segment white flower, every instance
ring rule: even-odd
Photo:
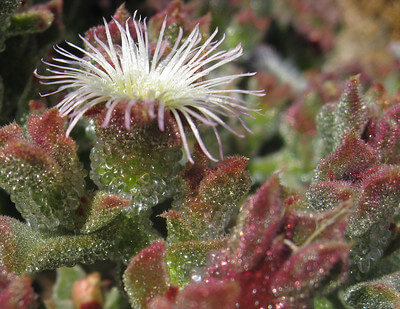
[[[46,69],[54,75],[45,76],[34,73],[48,85],[60,85],[57,91],[43,95],[49,95],[65,90],[72,90],[57,105],[61,115],[71,117],[67,131],[67,136],[85,112],[97,105],[103,104],[107,110],[103,125],[108,126],[113,110],[119,102],[127,102],[125,113],[125,127],[130,130],[131,107],[139,101],[143,103],[149,102],[149,108],[153,109],[155,99],[158,103],[157,120],[160,131],[164,131],[164,112],[170,112],[176,122],[188,160],[193,163],[184,127],[183,120],[187,122],[202,150],[211,160],[217,161],[209,152],[203,142],[194,120],[212,127],[219,145],[220,155],[222,159],[222,146],[216,126],[220,125],[238,136],[242,136],[225,123],[221,117],[233,117],[239,119],[245,129],[251,132],[240,117],[243,115],[250,116],[249,111],[256,111],[249,107],[247,103],[239,97],[240,94],[263,95],[263,91],[252,91],[237,89],[220,89],[240,77],[253,75],[256,73],[245,73],[204,79],[210,72],[242,55],[242,49],[240,45],[229,51],[215,51],[224,39],[213,42],[217,30],[201,45],[202,36],[197,25],[186,39],[182,40],[183,32],[181,28],[172,49],[166,54],[167,41],[163,38],[166,26],[166,19],[163,24],[152,56],[151,53],[146,22],[136,21],[134,14],[132,21],[134,26],[136,41],[132,37],[129,27],[129,20],[124,27],[115,20],[114,21],[119,29],[121,38],[121,46],[113,44],[108,24],[104,20],[107,43],[94,36],[102,51],[91,44],[88,40],[81,36],[88,50],[67,42],[71,46],[83,54],[86,58],[81,58],[58,46],[53,49],[66,58],[53,58],[57,64],[44,62],[52,68]]]

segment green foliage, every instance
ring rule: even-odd
[[[386,1],[365,5],[364,1],[342,0],[339,13],[337,0],[305,1],[227,1],[173,1],[164,7],[156,1],[146,1],[146,12],[156,12],[149,20],[149,38],[156,38],[166,17],[167,25],[163,42],[151,41],[151,53],[174,49],[174,42],[181,30],[185,38],[198,22],[202,35],[199,40],[206,41],[216,25],[227,34],[220,47],[227,50],[242,42],[246,55],[234,66],[221,67],[220,76],[258,70],[257,76],[247,76],[238,86],[229,81],[228,89],[266,89],[267,97],[254,98],[244,95],[242,99],[259,105],[259,115],[245,122],[255,134],[240,141],[221,132],[221,140],[230,155],[213,164],[188,134],[188,147],[193,146],[193,165],[182,157],[182,126],[187,133],[200,122],[214,128],[224,120],[234,130],[240,128],[238,119],[195,119],[194,125],[185,120],[181,124],[154,99],[151,110],[146,100],[134,102],[128,118],[123,101],[109,110],[106,102],[89,109],[71,137],[66,136],[65,121],[52,106],[63,99],[63,92],[39,99],[39,93],[51,93],[59,84],[41,85],[33,71],[43,72],[39,59],[52,63],[52,45],[57,42],[67,49],[64,39],[75,40],[75,27],[86,22],[85,8],[91,17],[96,10],[86,2],[54,0],[44,3],[5,0],[0,3],[0,93],[1,123],[9,123],[0,129],[0,185],[9,195],[19,214],[1,200],[0,209],[19,217],[0,215],[0,308],[36,308],[45,293],[52,297],[44,302],[47,308],[136,308],[258,308],[262,307],[307,308],[400,308],[400,215],[400,104],[395,85],[399,84],[398,64],[387,51],[399,37],[398,10]],[[110,60],[114,55],[108,51],[105,25],[90,28],[84,35],[87,49]],[[115,10],[114,19],[130,28],[135,4],[128,3]],[[110,36],[118,45],[121,40],[115,21],[109,21]],[[35,297],[30,275],[41,288],[45,291]],[[356,19],[367,36],[349,27]],[[162,130],[154,114],[164,112]],[[199,49],[199,57],[213,57],[211,52]],[[186,112],[195,113],[208,106],[199,106]],[[351,58],[355,45],[363,49]],[[56,274],[55,285],[45,278]],[[226,90],[221,90],[221,105]],[[161,217],[167,228],[157,222]],[[380,33],[368,33],[378,28]]]
[[[400,308],[399,279],[399,272],[397,272],[372,281],[360,283],[347,289],[344,295],[345,302],[355,308]]]

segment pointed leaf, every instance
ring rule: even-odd
[[[374,173],[365,179],[362,184],[361,197],[356,206],[356,212],[349,222],[348,231],[352,238],[360,236],[368,230],[371,226],[375,225],[379,222],[388,223],[390,218],[394,213],[400,202],[400,195],[398,194],[400,190],[400,167],[396,166],[383,166]]]
[[[314,182],[330,180],[343,180],[348,181],[351,183],[355,183],[359,182],[363,172],[379,163],[379,157],[374,149],[359,138],[356,133],[352,132],[344,137],[339,146],[333,153],[319,163],[314,176]]]
[[[222,238],[220,239],[215,239],[208,241],[192,241],[182,242],[169,246],[166,251],[166,258],[168,267],[168,271],[171,279],[171,282],[180,286],[183,286],[187,284],[190,278],[190,272],[193,268],[206,266],[206,253],[211,250],[216,250],[222,248],[226,243],[226,238]]]
[[[124,208],[131,204],[132,202],[119,196],[105,192],[99,191],[93,199],[89,213],[85,223],[81,230],[83,234],[84,233],[90,233],[95,231],[106,226],[118,216]]]
[[[308,208],[313,210],[322,211],[333,208],[345,201],[350,199],[354,194],[354,190],[348,182],[344,181],[321,181],[311,186],[306,194],[308,204]]]
[[[331,130],[335,130],[336,134],[336,145],[338,145],[341,139],[350,132],[355,132],[360,137],[367,121],[367,108],[362,95],[362,88],[360,84],[360,80],[358,75],[357,75],[350,78],[347,83],[344,91],[337,107],[335,120],[336,126],[331,128]]]
[[[360,283],[347,289],[344,294],[344,299],[348,305],[358,308],[372,309],[379,308],[385,308],[400,309],[400,272],[395,272],[397,273],[390,274],[373,281],[365,282]]]
[[[376,130],[376,134],[371,144],[377,148],[379,153],[381,156],[384,163],[392,164],[396,164],[400,163],[400,104],[397,104],[386,112],[380,121],[378,122]]]
[[[297,251],[287,260],[279,271],[272,280],[271,287],[274,294],[278,298],[294,296],[301,294],[315,293],[315,290],[324,287],[320,285],[328,278],[334,281],[329,284],[334,285],[343,282],[347,276],[349,245],[343,242],[318,242],[310,244],[301,248]],[[339,268],[335,267],[339,264]]]
[[[281,198],[282,190],[279,183],[279,179],[277,173],[268,180],[257,190],[256,194],[247,200],[242,207],[239,222],[232,236],[229,246],[231,248],[232,254],[238,268],[242,271],[251,269],[256,264],[257,264],[267,250],[273,238],[276,234],[281,221],[283,208],[283,203]]]
[[[165,245],[162,240],[158,240],[144,249],[132,259],[123,275],[124,288],[128,295],[132,306],[136,308],[143,308],[149,300],[157,295],[163,295],[168,290],[169,282],[167,271],[167,265],[165,259]]]

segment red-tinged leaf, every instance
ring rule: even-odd
[[[168,235],[167,239],[170,244],[187,241],[193,240],[197,239],[195,232],[188,223],[188,222],[180,212],[172,210],[158,216],[167,219],[167,225]]]
[[[60,116],[56,109],[51,109],[40,115],[34,114],[29,117],[27,127],[32,140],[42,149],[50,153],[57,161],[60,166],[64,166],[65,162],[75,158],[76,156],[77,147],[75,143],[71,138],[66,136],[64,121]]]
[[[397,166],[384,166],[366,178],[362,184],[361,197],[356,206],[356,212],[349,222],[349,226],[354,236],[362,235],[369,228],[378,221],[384,221],[388,222],[400,202],[400,197],[399,193],[400,189],[400,168]]]
[[[247,159],[243,157],[234,157],[228,158],[219,163],[215,169],[208,169],[209,159],[204,157],[199,147],[196,147],[196,157],[201,159],[194,164],[188,166],[183,174],[184,180],[187,184],[187,195],[184,201],[180,204],[179,210],[187,222],[197,239],[208,240],[225,235],[225,228],[228,225],[239,205],[246,195],[251,185],[251,180],[249,174],[245,169],[247,163]]]
[[[376,129],[376,133],[371,144],[376,147],[384,163],[392,164],[396,164],[400,163],[400,104],[397,104],[386,112],[382,119],[378,123]]]
[[[0,147],[13,140],[19,139],[23,139],[23,132],[21,128],[18,124],[14,123],[10,123],[12,124],[0,128]]]
[[[99,191],[93,199],[90,210],[85,223],[81,230],[84,233],[90,233],[95,231],[107,225],[117,217],[123,209],[133,202],[116,195],[105,192]]]
[[[197,192],[199,186],[207,171],[210,167],[210,161],[208,157],[203,153],[199,145],[196,143],[194,147],[193,158],[195,163],[193,164],[188,163],[185,168],[181,173],[183,179],[185,183],[188,188],[188,194],[191,193]]]
[[[295,218],[296,224],[293,233],[293,239],[296,245],[303,245],[318,241],[345,241],[344,232],[347,225],[347,219],[352,213],[353,203],[350,201],[344,202],[331,209],[320,212],[308,211],[293,209],[288,210],[285,215],[291,217]]]
[[[155,296],[154,298],[150,299],[148,305],[147,304],[147,309],[176,309],[176,299],[178,295],[179,291],[179,287],[172,285],[171,285],[165,295],[161,296]]]
[[[169,280],[167,270],[167,266],[165,258],[165,244],[161,239],[153,243],[144,249],[132,259],[123,275],[124,288],[128,295],[131,305],[135,308],[144,307],[149,300],[157,295],[163,295],[168,290],[169,284]]]
[[[211,250],[217,250],[226,245],[227,238],[218,238],[207,241],[189,241],[176,243],[169,246],[166,250],[166,258],[171,282],[180,286],[187,284],[190,278],[190,273],[193,268],[201,267],[206,264],[206,254]]]
[[[318,242],[307,245],[299,249],[286,261],[278,272],[274,277],[271,283],[271,288],[276,298],[284,298],[292,296],[297,297],[302,294],[306,296],[311,293],[314,293],[316,289],[325,288],[321,285],[330,275],[332,278],[330,284],[341,283],[345,281],[347,277],[348,267],[348,254],[351,246],[343,242],[332,241],[334,242]]]
[[[284,115],[284,121],[292,128],[297,132],[309,136],[314,136],[316,133],[315,112],[316,106],[312,106],[313,100],[308,100],[312,102],[305,101],[299,100],[293,103],[287,110]]]
[[[8,163],[12,161],[23,163],[28,165],[32,167],[40,169],[44,171],[51,171],[55,173],[59,169],[54,159],[48,155],[49,154],[32,143],[25,140],[16,139],[6,144],[0,151],[0,163]]]
[[[218,187],[226,186],[229,181],[233,178],[237,179],[238,184],[245,186],[248,181],[249,175],[245,168],[247,165],[248,159],[244,157],[237,156],[228,158],[220,162],[215,169],[210,170],[206,171],[206,173],[200,184],[199,195],[203,197],[208,195],[213,188]]]
[[[354,132],[359,135],[363,132],[365,125],[367,121],[367,112],[366,105],[362,96],[362,88],[360,83],[359,74],[350,78],[346,85],[345,89],[341,98],[338,105],[337,112],[337,128],[331,128],[337,131],[341,134],[346,134],[350,132]]]
[[[236,279],[240,283],[241,291],[239,301],[240,308],[250,308],[255,309],[274,304],[275,298],[270,288],[271,282],[276,274],[281,268],[283,263],[290,257],[291,251],[289,247],[285,244],[283,235],[280,235],[273,240],[270,247],[263,255],[263,260],[252,269],[244,272],[232,275],[231,277]]]
[[[173,303],[165,297],[157,296],[150,300],[147,306],[147,309],[174,309],[176,308],[174,303]]]
[[[343,295],[345,302],[353,308],[387,308],[400,309],[400,296],[399,285],[400,275],[399,271],[394,273],[391,273],[373,281],[362,282],[348,288]]]
[[[14,231],[13,226],[14,219],[6,216],[0,216],[0,260],[1,264],[12,270],[13,263],[18,262],[17,253],[17,240]]]
[[[204,204],[211,206],[210,213],[215,215],[216,212],[221,211],[224,213],[230,213],[240,201],[244,198],[251,186],[251,180],[248,172],[245,170],[248,160],[247,158],[237,156],[228,158],[219,163],[215,169],[207,171],[205,176],[201,182],[199,188],[199,197]]]
[[[344,181],[338,181],[334,180],[332,181],[321,181],[314,185],[311,185],[306,195],[309,208],[314,210],[321,211],[328,209],[334,208],[341,203],[350,199],[354,194],[354,190],[348,182]]]
[[[272,240],[277,233],[281,223],[283,207],[283,202],[281,197],[282,189],[279,183],[279,179],[276,173],[258,189],[255,195],[248,199],[243,205],[238,224],[233,235],[229,245],[232,252],[232,256],[239,271],[245,271],[251,269],[260,261],[267,250]]]
[[[112,210],[116,208],[121,209],[131,204],[132,203],[131,201],[114,194],[104,193],[103,191],[103,194],[100,194],[96,195],[96,198],[93,204],[93,208],[99,211],[108,210]]]
[[[19,309],[36,308],[35,300],[36,298],[32,286],[32,282],[31,278],[26,275],[18,276],[6,268],[0,266],[0,308],[9,309]]]
[[[379,157],[374,149],[359,138],[357,134],[351,132],[344,137],[339,146],[333,153],[326,158],[322,160],[318,166],[314,179],[314,182],[329,180],[343,180],[348,181],[351,183],[358,183],[361,179],[362,173],[369,168],[379,164]]]
[[[236,282],[232,281],[221,282],[217,281],[211,281],[198,284],[191,284],[186,287],[179,293],[177,298],[176,309],[208,309],[212,308],[225,309],[230,309],[235,308],[240,291],[240,287]]]

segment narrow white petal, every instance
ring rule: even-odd
[[[179,115],[176,110],[172,109],[171,111],[177,123],[179,132],[181,136],[182,142],[187,158],[189,162],[193,164],[194,162],[193,158],[191,156],[189,147],[182,123]]]
[[[211,160],[217,162],[218,160],[213,157],[209,152],[205,146],[203,141],[202,140],[199,132],[196,126],[191,118],[189,114],[184,111],[182,111],[182,113],[185,117],[200,147],[205,155]]]

